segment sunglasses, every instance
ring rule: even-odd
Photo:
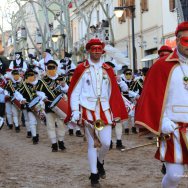
[[[103,47],[100,45],[93,45],[92,47],[91,45],[90,52],[93,53],[103,53]]]
[[[47,67],[48,70],[52,70],[56,69],[56,66],[47,66]]]
[[[30,73],[26,75],[28,76],[28,77],[36,75],[34,73]]]
[[[181,37],[180,40],[180,44],[183,46],[188,47],[188,37]]]
[[[126,75],[132,75],[132,73],[130,72],[126,73],[124,74]]]

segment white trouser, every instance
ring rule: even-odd
[[[62,119],[58,118],[60,117],[58,116],[54,113],[50,112],[51,113],[46,113],[46,120],[48,135],[50,139],[52,144],[57,142],[57,138],[58,140],[59,141],[63,141],[64,139],[66,128]]]
[[[15,127],[18,127],[21,123],[21,110],[19,110],[13,103],[11,107],[12,107],[12,110],[13,120]]]
[[[68,124],[68,128],[71,129],[76,130],[76,131],[80,130],[80,126],[77,125],[77,124],[70,122]]]
[[[183,176],[184,172],[184,165],[182,164],[166,163],[166,173],[164,177],[163,176],[162,184],[162,188],[175,188],[179,185],[178,184]]]
[[[116,138],[117,140],[121,140],[122,134],[122,123],[116,123],[115,130]]]
[[[12,111],[12,106],[11,102],[9,102],[7,101],[5,105],[5,110],[8,123],[9,124],[13,124],[13,120]]]
[[[129,128],[129,126],[134,127],[134,116],[130,116],[127,118],[129,119],[123,122],[124,129]]]
[[[88,157],[91,173],[97,174],[95,173],[99,172],[97,170],[97,157],[100,163],[103,163],[104,158],[108,151],[109,151],[109,147],[111,142],[111,137],[112,127],[108,125],[109,126],[105,126],[102,130],[98,132],[99,138],[102,145],[101,148],[98,149],[98,153],[97,150],[97,148],[94,148],[94,141],[90,133],[90,132],[87,127],[85,127],[85,131],[88,143]]]
[[[22,113],[23,111],[23,113],[25,124],[27,131],[28,132],[30,132],[31,131],[29,122],[28,113],[26,109],[23,109]]]
[[[37,136],[35,135],[38,134],[38,124],[37,126],[38,122],[38,119],[34,113],[30,111],[28,113],[28,118],[29,122],[30,130],[32,134],[32,138],[33,137]]]

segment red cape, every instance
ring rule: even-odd
[[[144,82],[144,86],[140,97],[136,106],[135,117],[135,122],[138,126],[139,125],[143,126],[148,129],[155,134],[160,135],[162,119],[166,102],[166,98],[168,93],[169,84],[171,77],[171,75],[178,62],[178,58],[176,50],[168,56],[161,58],[155,62],[155,63],[150,69],[147,74]]]
[[[111,91],[110,102],[109,100],[111,110],[113,115],[113,118],[114,120],[119,118],[122,120],[124,120],[128,118],[128,114],[122,98],[120,90],[118,85],[112,68],[106,64],[103,64],[103,67],[106,71],[110,79],[111,85]],[[69,120],[70,122],[72,112],[71,110],[70,101],[70,97],[74,89],[82,75],[85,71],[90,66],[87,60],[84,62],[78,65],[71,80],[71,81],[68,92],[68,112],[65,122],[66,124]]]

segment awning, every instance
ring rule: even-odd
[[[141,62],[149,61],[152,60],[156,59],[160,56],[157,54],[152,54],[145,56],[142,60],[141,58]]]

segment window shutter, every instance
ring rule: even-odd
[[[169,6],[170,12],[173,12],[175,8],[175,0],[169,0]]]

